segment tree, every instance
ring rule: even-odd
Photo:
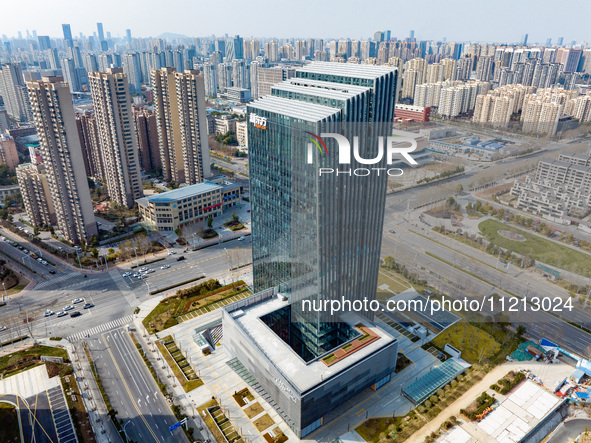
[[[92,248],[91,252],[93,257],[93,258],[97,259],[99,255],[99,250],[96,248]]]
[[[455,189],[455,194],[457,195],[462,193],[464,189],[463,188],[462,184],[458,184]]]
[[[207,224],[208,228],[212,228],[213,222],[213,217],[210,216],[207,220]]]
[[[517,335],[521,340],[527,331],[525,326],[523,325],[519,325],[516,330],[517,334]]]
[[[236,214],[236,212],[233,212],[232,215],[232,220],[236,222],[240,221],[239,220],[239,218]]]

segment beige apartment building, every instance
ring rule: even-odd
[[[86,173],[82,149],[76,123],[71,94],[68,86],[61,76],[51,76],[38,80],[27,82],[28,91],[46,173],[51,199],[53,203],[58,227],[65,239],[76,244],[94,235],[99,236],[91,200]]]
[[[165,179],[180,183],[195,184],[203,181],[211,175],[209,153],[207,120],[205,102],[204,80],[202,75],[196,70],[187,70],[177,73],[175,68],[166,67],[159,70],[152,71],[151,80],[154,93],[154,105],[156,109],[156,119],[161,152],[161,162]]]
[[[0,134],[0,163],[5,163],[9,169],[14,170],[19,163],[19,158],[14,138],[9,135],[5,134]]]
[[[18,166],[16,170],[17,177],[23,201],[30,223],[34,226],[50,226],[57,222],[55,209],[52,201],[49,183],[43,163],[37,164],[26,163]]]
[[[140,174],[140,161],[132,111],[131,100],[127,76],[123,72],[123,68],[107,68],[106,72],[95,72],[88,75],[98,132],[100,152],[108,194],[112,200],[122,206],[129,208],[133,207],[135,200],[143,196],[143,191]]]

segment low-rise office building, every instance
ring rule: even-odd
[[[302,438],[326,423],[326,416],[333,410],[368,388],[376,390],[390,382],[396,366],[398,344],[397,340],[380,327],[355,313],[349,313],[341,317],[351,332],[350,338],[340,346],[310,361],[305,361],[292,349],[283,336],[290,321],[289,298],[271,288],[225,307],[222,312],[225,351],[230,359],[228,363],[238,374],[250,374],[273,400],[272,405],[298,437]]]
[[[218,217],[226,208],[238,205],[240,201],[242,189],[240,185],[225,180],[219,184],[207,181],[136,200],[142,219],[159,231],[172,231],[190,224],[206,220],[210,217]]]

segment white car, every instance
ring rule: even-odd
[[[139,270],[140,272],[144,272],[148,270],[148,268],[146,267],[144,267]]]
[[[46,310],[44,314],[44,317],[48,317],[54,314],[54,312],[50,310]]]
[[[37,257],[37,261],[41,263],[42,261],[43,263],[43,259],[39,257],[38,259]]]
[[[77,298],[72,300],[72,304],[77,304],[85,301],[81,298]]]
[[[48,262],[44,260],[43,260],[40,262],[44,265],[48,265]]]
[[[164,265],[159,269],[169,269],[170,267],[170,265]]]
[[[143,272],[146,274],[154,273],[156,271],[153,269],[147,269],[147,270]]]
[[[126,277],[130,276],[134,273],[130,272],[126,272],[121,276]]]
[[[1,328],[0,326],[0,332],[3,331],[7,330],[8,328],[6,326],[2,326]]]
[[[68,305],[64,307],[64,311],[66,311],[73,310],[74,308],[74,306],[70,305]]]
[[[169,251],[168,254],[168,256],[175,255],[176,253],[176,251]]]
[[[242,236],[238,238],[238,241],[242,241],[246,239],[244,238],[246,237]]]
[[[61,317],[66,316],[68,315],[66,311],[61,311],[57,313],[57,317]]]

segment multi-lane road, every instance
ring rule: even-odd
[[[117,419],[122,420],[125,434],[129,440],[140,442],[185,442],[186,438],[182,429],[177,429],[170,433],[169,427],[177,422],[167,403],[146,366],[131,338],[129,333],[124,327],[116,330],[85,339],[104,387],[113,408],[118,411]]]
[[[564,291],[558,287],[547,283],[526,271],[511,267],[508,273],[495,269],[496,258],[470,248],[445,237],[424,231],[417,233],[420,227],[410,227],[400,217],[396,218],[387,216],[385,225],[386,229],[382,247],[382,254],[392,256],[428,281],[433,286],[459,296],[470,295],[478,299],[488,296],[496,292],[508,297],[512,294],[522,297],[555,297]],[[512,312],[506,312],[515,323],[525,324],[529,336],[539,339],[545,337],[556,342],[566,348],[586,356],[591,348],[591,335],[573,325],[569,324],[566,320],[591,326],[591,313],[581,309],[574,302],[575,310],[559,313],[563,318],[541,311],[533,312],[530,304]],[[425,234],[429,235],[433,239],[425,238]],[[508,292],[503,293],[499,288]]]

